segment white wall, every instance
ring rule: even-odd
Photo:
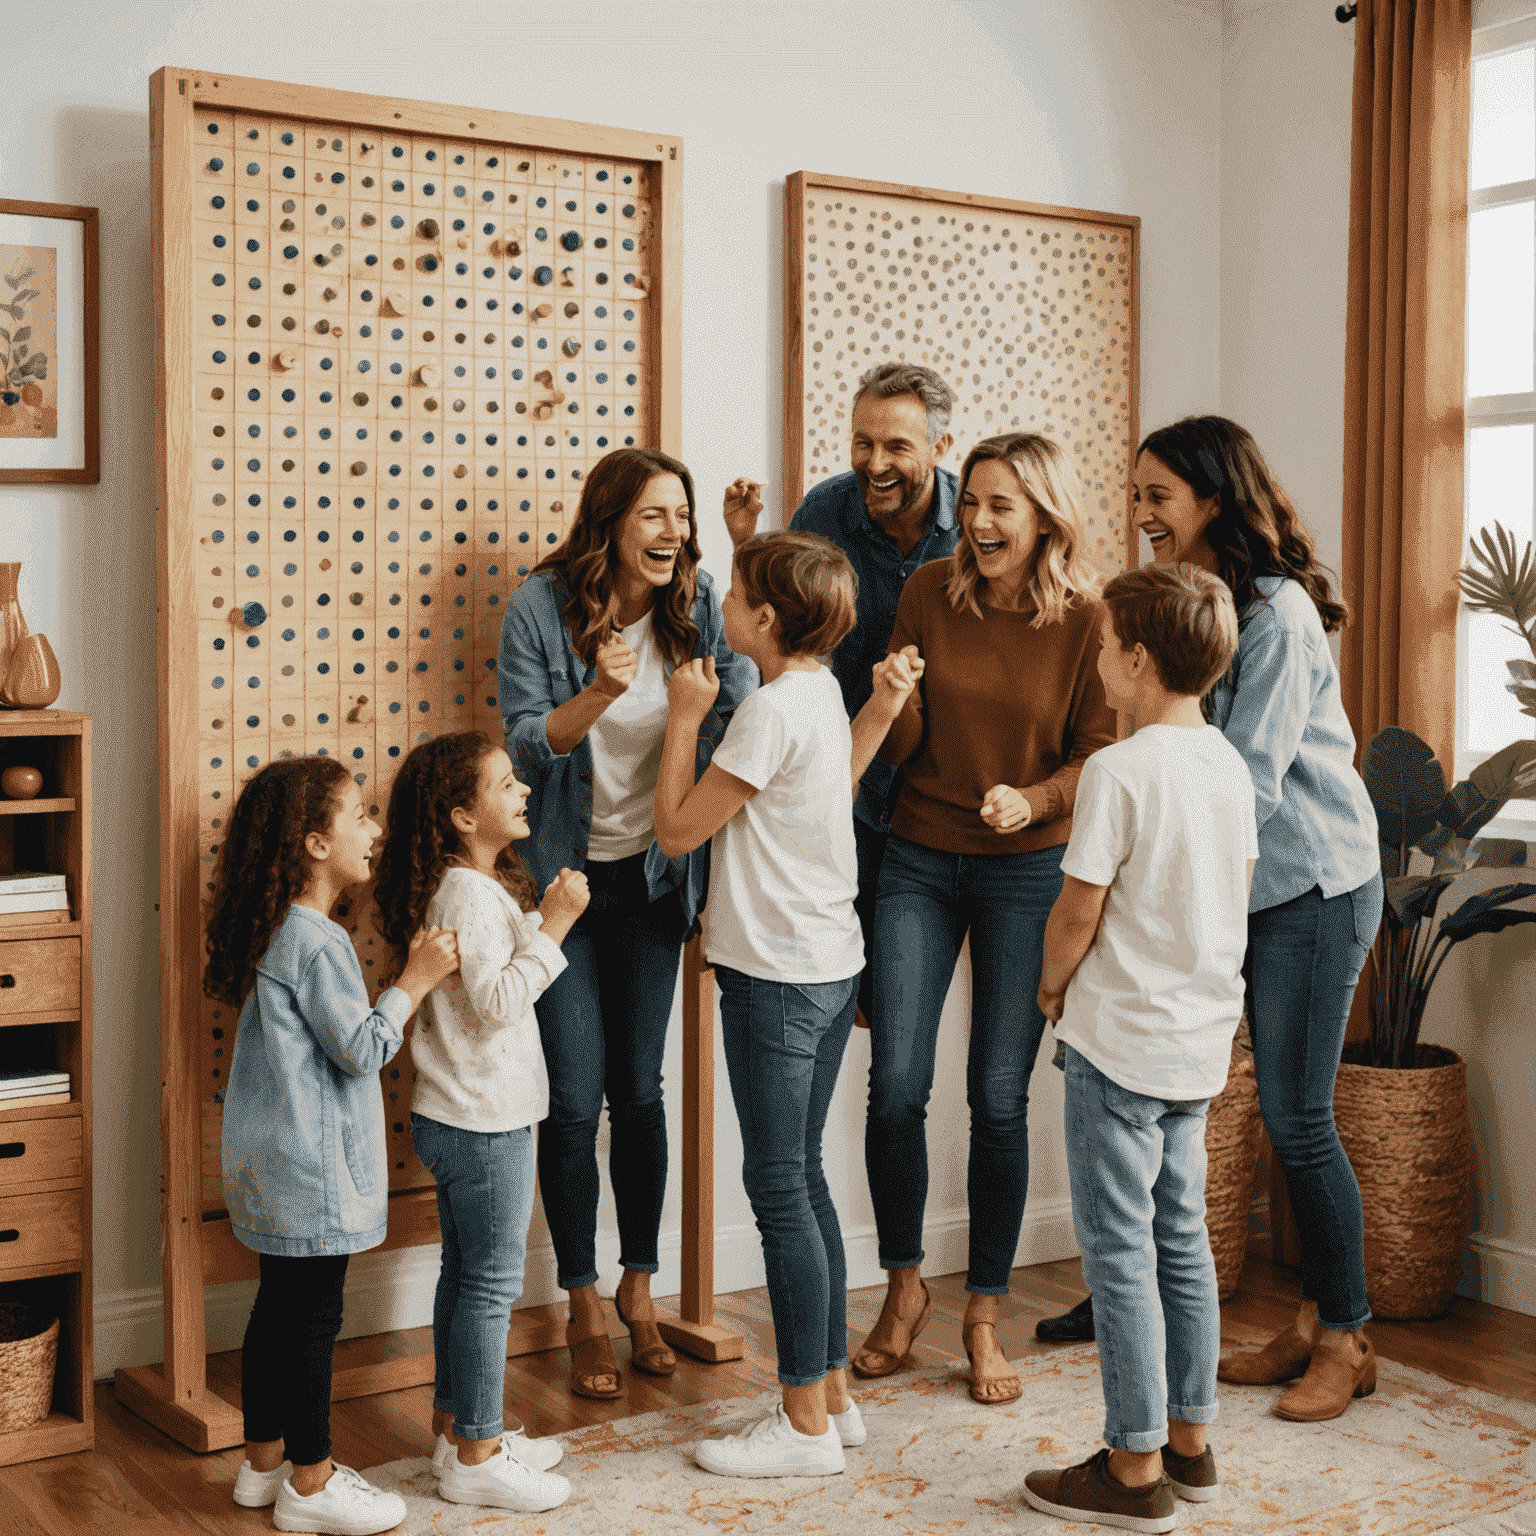
[[[741,472],[780,481],[783,176],[801,168],[1138,214],[1142,219],[1142,420],[1149,425],[1218,402],[1220,0],[1099,0],[1023,5],[997,3],[540,5],[273,0],[81,0],[37,9],[7,37],[7,101],[0,115],[0,181],[11,198],[90,204],[101,208],[103,482],[96,488],[11,487],[0,495],[0,558],[21,560],[24,611],[54,643],[66,681],[60,704],[95,715],[96,1021],[95,1090],[97,1370],[160,1359],[154,520],[147,76],[162,63],[664,131],[685,138],[684,453],[707,495]],[[966,991],[963,968],[944,1020],[927,1244],[932,1271],[965,1265],[963,1069]],[[855,1036],[828,1134],[828,1168],[848,1235],[853,1284],[878,1280],[861,1148],[867,1039]],[[1061,1141],[1059,1077],[1043,1064],[1037,1080],[1025,1262],[1073,1253]],[[349,1332],[428,1321],[435,1249],[358,1260],[350,1284]],[[761,1283],[757,1236],[739,1186],[739,1146],[723,1070],[717,1091],[719,1273],[722,1290]],[[210,1345],[235,1344],[250,1292],[230,1286],[209,1293]],[[674,1178],[657,1293],[676,1290],[679,1199]],[[553,1299],[553,1265],[535,1230],[527,1299]],[[704,516],[707,563],[723,573],[729,544],[717,514]],[[603,1261],[611,1280],[616,1244],[607,1207]],[[674,1093],[682,1072],[675,1047],[667,1067]]]
[[[1354,26],[1335,24],[1327,8],[1300,0],[1227,0],[1223,25],[1221,379],[1222,410],[1251,429],[1316,537],[1320,558],[1337,572],[1342,545],[1343,368],[1348,226],[1350,103]],[[1437,979],[1426,1013],[1421,1039],[1453,1048],[1466,1059],[1476,1153],[1473,1226],[1462,1292],[1536,1315],[1536,1211],[1529,1199],[1536,1142],[1536,1035],[1530,1028],[1529,988],[1536,933],[1524,926],[1458,946]],[[1473,23],[1493,25],[1536,10],[1529,0],[1478,0]],[[1519,876],[1518,872],[1470,876],[1445,901],[1450,911],[1466,896]],[[1522,835],[1517,824],[1502,835]]]

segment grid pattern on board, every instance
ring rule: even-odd
[[[309,752],[340,756],[379,815],[400,758],[429,735],[475,727],[500,736],[495,665],[505,601],[541,554],[563,537],[587,468],[613,447],[653,442],[646,386],[651,220],[649,173],[643,164],[198,109],[194,122],[195,496],[200,874],[206,891],[225,818],[243,780],[272,758]],[[222,1209],[219,1163],[222,1087],[236,1020],[230,1009],[203,999],[203,1209]],[[407,1048],[383,1074],[393,1187],[430,1182],[412,1154],[407,1121],[412,1073]],[[366,913],[346,915],[372,992],[386,956]]]
[[[880,362],[900,360],[927,364],[948,380],[957,398],[951,426],[956,442],[945,462],[957,469],[975,442],[1013,429],[1050,435],[1071,453],[1081,479],[1087,555],[1107,576],[1124,568],[1128,473],[1132,452],[1134,377],[1133,239],[1130,227],[807,185],[804,204],[802,261],[804,489],[846,470],[853,394],[860,374]]]

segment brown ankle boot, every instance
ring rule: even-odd
[[[1294,1322],[1273,1338],[1260,1351],[1235,1354],[1220,1360],[1217,1371],[1218,1379],[1224,1382],[1247,1385],[1268,1385],[1295,1379],[1307,1370],[1313,1351],[1312,1341],[1297,1333]]]
[[[1376,1387],[1376,1355],[1370,1340],[1366,1337],[1362,1347],[1353,1343],[1348,1351],[1319,1344],[1313,1350],[1310,1363],[1303,1378],[1279,1399],[1274,1408],[1275,1415],[1293,1422],[1318,1422],[1342,1416],[1352,1399],[1371,1395]]]

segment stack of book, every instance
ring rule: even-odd
[[[35,1069],[0,1071],[0,1110],[35,1107],[70,1102],[70,1074],[66,1071],[39,1068]]]
[[[13,926],[20,922],[31,923],[63,922],[69,920],[69,903],[65,875],[49,873],[17,872],[8,874],[0,872],[0,926]]]

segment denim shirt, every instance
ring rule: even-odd
[[[1380,869],[1376,816],[1365,787],[1353,764],[1356,742],[1343,706],[1339,677],[1317,609],[1304,588],[1293,580],[1272,576],[1254,578],[1253,587],[1263,598],[1252,603],[1240,620],[1238,653],[1233,667],[1211,691],[1212,721],[1244,758],[1254,782],[1260,851],[1250,894],[1250,913],[1291,901],[1317,885],[1326,899],[1360,888]]]
[[[907,556],[869,517],[857,479],[851,471],[822,481],[809,490],[790,520],[792,530],[822,535],[843,549],[857,575],[857,624],[830,659],[830,667],[839,684],[850,721],[873,694],[872,667],[886,656],[902,589],[909,576],[925,563],[953,555],[958,539],[956,512],[958,476],[943,467],[935,469],[934,510],[922,537]],[[876,757],[863,775],[854,814],[871,827],[888,828],[899,785],[899,770]]]
[[[541,893],[562,867],[578,870],[585,864],[591,827],[593,758],[589,733],[566,754],[554,753],[547,737],[547,716],[589,686],[597,673],[576,655],[561,615],[569,592],[552,571],[535,571],[511,596],[503,622],[498,671],[500,703],[507,747],[517,777],[531,788],[526,813],[532,835],[516,848]],[[723,618],[712,578],[700,567],[693,618],[701,633],[693,657],[714,656],[720,686],[716,702],[700,729],[696,755],[696,779],[704,772],[735,708],[761,682],[755,663],[732,652],[725,642]],[[653,840],[644,858],[650,900],[677,889],[689,926],[704,905],[708,876],[709,843],[678,859],[668,859]]]
[[[344,928],[312,909],[293,904],[269,945],[241,1011],[225,1096],[221,1146],[223,1192],[236,1238],[258,1252],[287,1256],[339,1255],[373,1248],[386,1236],[388,1173],[383,1097],[378,1074],[400,1049],[411,1011],[406,992],[388,987],[370,1010],[364,979],[350,938]]]

